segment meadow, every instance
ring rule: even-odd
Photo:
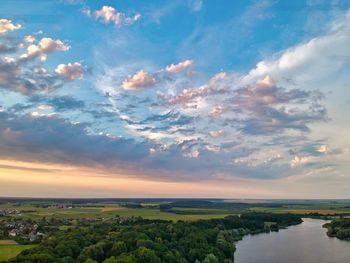
[[[7,260],[16,256],[22,251],[26,249],[29,249],[34,247],[37,245],[21,245],[12,240],[0,240],[0,261]]]

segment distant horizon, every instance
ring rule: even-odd
[[[214,198],[198,197],[22,197],[0,196],[0,200],[8,199],[11,200],[69,200],[125,200],[250,200],[255,201],[253,200],[258,200],[275,201],[273,200],[288,201],[300,200],[307,201],[335,201],[339,200],[341,201],[350,200],[350,198],[218,198],[212,197]]]

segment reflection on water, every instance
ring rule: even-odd
[[[299,225],[290,227],[288,229],[270,233],[250,236],[247,236],[236,244],[237,249],[235,255],[235,263],[350,263],[350,241],[342,241],[335,238],[329,238],[326,234],[326,229],[321,227],[327,221],[312,219],[304,219],[303,223]]]

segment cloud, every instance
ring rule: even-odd
[[[45,92],[52,91],[62,86],[62,82],[61,84],[56,77],[49,73],[45,74],[38,74],[26,68],[23,68],[22,65],[14,60],[5,58],[0,58],[0,87],[4,89],[10,90],[21,93],[27,95],[31,94],[35,92]]]
[[[319,152],[323,154],[327,154],[332,152],[329,146],[327,145],[321,145],[320,147],[319,145],[318,152]]]
[[[300,44],[294,46],[272,56],[271,58],[260,61],[255,68],[250,71],[248,75],[243,78],[244,83],[250,82],[255,79],[268,75],[279,80],[285,77],[289,77],[298,82],[302,82],[320,79],[335,73],[342,68],[350,54],[348,46],[350,39],[350,29],[349,25],[350,19],[350,10],[344,14],[340,15],[338,19],[332,23],[330,28],[322,35]]]
[[[35,37],[31,35],[28,35],[24,37],[24,42],[28,44],[33,44],[31,43],[35,42],[36,38]]]
[[[191,9],[195,12],[199,12],[202,8],[203,4],[203,1],[201,0],[191,0],[189,4],[190,4]]]
[[[138,13],[133,16],[127,16],[123,13],[119,12],[114,8],[110,6],[104,6],[99,10],[95,10],[97,11],[93,12],[89,9],[84,9],[82,12],[88,16],[92,16],[106,24],[107,24],[111,23],[116,25],[117,26],[126,25],[130,25],[134,23],[140,19],[142,15]]]
[[[156,83],[157,82],[155,77],[154,77],[145,71],[143,70],[141,70],[135,74],[134,75],[129,77],[121,83],[124,90],[136,90],[140,88],[154,86]]]
[[[150,146],[144,143],[136,143],[133,139],[113,138],[103,135],[88,135],[86,124],[73,124],[67,120],[54,117],[43,117],[19,116],[4,112],[0,112],[0,158],[14,158],[18,160],[66,163],[91,166],[104,164],[113,166],[122,165],[124,161],[135,161],[148,156]]]
[[[224,135],[226,133],[222,130],[217,130],[219,131],[211,131],[210,130],[209,135],[214,138],[218,138]]]
[[[54,91],[61,87],[65,83],[61,77],[69,80],[73,80],[78,78],[82,78],[83,74],[81,66],[79,63],[69,63],[66,65],[62,64],[57,67],[55,75],[45,66],[41,64],[47,59],[48,55],[58,51],[66,51],[70,49],[69,45],[60,40],[47,37],[42,38],[39,42],[33,35],[26,35],[24,38],[24,43],[29,44],[25,53],[19,54],[20,52],[18,48],[17,38],[7,38],[1,39],[6,42],[0,44],[0,53],[6,53],[5,55],[0,57],[0,88],[6,90],[17,92],[27,96],[31,96],[35,93],[45,93]],[[34,35],[41,34],[41,32],[39,32]],[[40,62],[35,61],[39,58]]]
[[[294,159],[291,160],[290,165],[292,168],[305,165],[309,163],[317,160],[318,158],[319,157],[311,156],[306,156],[298,157],[300,156],[295,156]]]
[[[224,110],[223,111],[223,107],[219,106],[216,106],[212,108],[208,114],[208,117],[212,118],[216,118],[220,116],[222,115],[220,114],[222,114]]]
[[[9,31],[13,31],[21,28],[22,26],[19,24],[15,24],[11,21],[13,20],[4,19],[0,19],[0,34],[3,34]]]
[[[55,70],[56,74],[65,78],[69,80],[82,79],[84,75],[84,70],[81,64],[77,62],[73,62],[75,63],[61,64],[59,64],[56,68]]]
[[[26,61],[33,59],[39,58],[41,61],[45,61],[47,59],[47,55],[54,52],[61,51],[66,51],[70,49],[70,46],[66,44],[60,40],[53,40],[55,39],[44,37],[46,38],[42,38],[39,42],[38,45],[34,44],[30,45],[27,49],[27,52],[23,54],[20,56],[21,60]]]
[[[173,64],[169,65],[166,67],[166,71],[169,73],[177,73],[186,69],[193,65],[193,60],[186,60],[177,64]]]
[[[298,130],[305,132],[309,132],[308,124],[314,122],[327,120],[327,112],[325,108],[321,103],[324,98],[323,94],[317,91],[312,92],[303,91],[299,89],[288,89],[277,86],[271,77],[267,76],[262,79],[258,80],[254,86],[249,85],[236,90],[231,100],[231,106],[233,110],[240,114],[244,114],[241,121],[242,129],[245,133],[251,134],[276,133],[287,129]]]

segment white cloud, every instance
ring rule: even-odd
[[[212,118],[216,118],[220,116],[221,116],[221,115],[223,112],[223,107],[219,106],[215,106],[208,114],[208,117]]]
[[[55,72],[59,75],[69,80],[82,79],[84,75],[84,70],[81,64],[77,62],[73,63],[63,64],[60,64],[56,67]]]
[[[114,8],[110,6],[104,6],[99,10],[95,10],[97,11],[93,12],[88,8],[83,9],[83,13],[88,16],[92,16],[99,20],[100,20],[104,23],[109,24],[107,23],[112,23],[118,26],[124,25],[128,25],[132,24],[137,21],[141,18],[141,14],[138,13],[133,16],[127,16],[123,13],[119,12]]]
[[[26,53],[21,55],[20,57],[21,59],[26,61],[27,60],[38,58],[42,61],[44,61],[47,59],[47,55],[54,52],[59,51],[66,51],[70,49],[70,46],[66,44],[60,40],[55,40],[51,38],[43,38],[39,41],[38,45],[33,44],[28,47]]]
[[[22,26],[19,24],[14,24],[11,20],[5,19],[0,19],[0,34],[1,34],[5,33],[9,31],[13,31],[21,28]]]
[[[166,67],[166,71],[170,73],[177,73],[186,69],[191,66],[192,66],[193,62],[193,60],[186,60],[177,64],[173,64],[169,65]]]
[[[269,88],[273,87],[274,85],[275,87],[275,81],[268,75],[266,76],[262,79],[258,79],[256,82],[257,87],[264,88],[264,87]]]
[[[318,152],[325,154],[331,153],[331,150],[329,146],[327,145],[322,145],[318,148]]]
[[[122,86],[124,90],[135,90],[139,88],[152,86],[156,84],[156,79],[144,70],[140,70],[140,71],[135,74],[136,75],[131,76],[122,82]]]
[[[210,130],[209,135],[214,138],[218,138],[224,135],[226,133],[222,130],[217,130],[219,131],[211,131]]]
[[[320,158],[316,156],[304,156],[298,157],[300,156],[296,156],[290,161],[290,165],[292,168],[300,166],[303,166],[309,163],[313,162],[320,161]]]
[[[286,77],[288,78],[292,77],[295,81],[300,82],[316,80],[320,80],[341,69],[348,59],[350,55],[349,42],[350,44],[350,11],[345,16],[341,16],[337,21],[333,23],[331,29],[323,35],[314,38],[304,43],[297,45],[286,50],[281,53],[276,54],[269,59],[264,60],[257,63],[256,67],[250,71],[248,75],[243,78],[243,83],[250,83],[257,79],[267,75],[271,76],[275,79],[279,80]]]
[[[49,105],[45,104],[42,104],[37,107],[39,110],[51,110],[53,107]]]
[[[28,35],[24,37],[24,42],[30,44],[31,44],[37,39],[35,37],[31,35]]]

